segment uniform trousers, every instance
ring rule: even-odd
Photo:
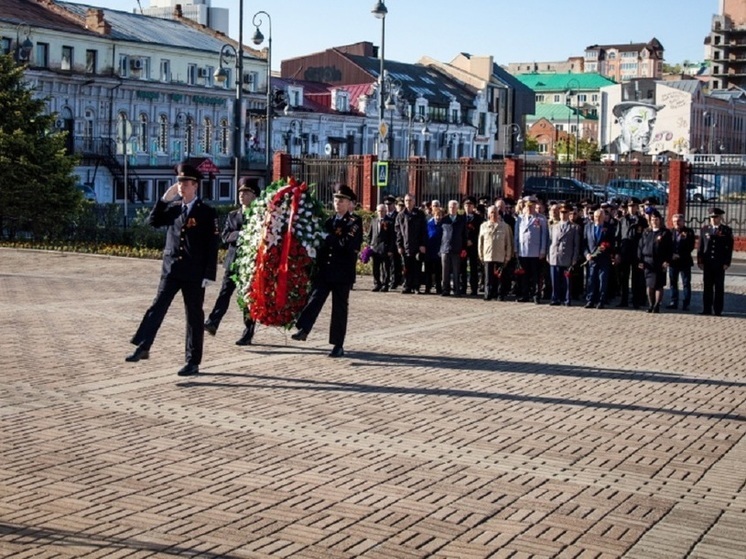
[[[571,304],[571,288],[570,279],[565,275],[568,271],[568,267],[553,265],[550,266],[551,282],[552,289],[551,294],[551,303],[563,303],[567,305]]]
[[[519,257],[518,260],[520,266],[524,272],[520,277],[519,284],[519,299],[526,300],[531,298],[540,299],[541,295],[540,286],[540,278],[541,260],[537,257]]]
[[[404,264],[403,275],[404,288],[407,290],[418,291],[420,284],[420,280],[422,264],[417,257],[418,252],[412,255],[405,254],[403,257]]]
[[[391,287],[394,283],[394,260],[392,256],[386,253],[381,254],[373,252],[371,256],[372,262],[372,268],[375,287]]]
[[[231,299],[236,287],[235,281],[233,279],[233,274],[230,269],[226,269],[220,291],[213,308],[208,317],[208,321],[212,323],[217,330],[230,304]],[[245,327],[244,335],[253,335],[255,323],[250,317],[248,311],[244,311],[244,315],[243,319]]]
[[[722,313],[724,305],[724,289],[725,271],[722,266],[709,265],[705,264],[703,271],[703,310],[706,312],[713,312],[717,315]]]
[[[131,342],[145,350],[149,350],[153,343],[157,333],[177,292],[181,290],[184,302],[187,322],[185,348],[185,362],[190,365],[199,365],[202,359],[204,336],[204,312],[203,307],[205,290],[201,285],[201,279],[197,281],[186,281],[162,276],[156,296],[151,306],[146,312]]]
[[[475,245],[465,248],[466,254],[465,258],[461,258],[460,279],[460,289],[461,294],[465,294],[467,289],[467,283],[472,295],[478,294],[480,268],[482,268],[479,260],[478,249]]]
[[[595,304],[605,304],[607,295],[608,281],[611,265],[610,261],[608,257],[591,259],[586,267],[588,267],[586,299],[588,303]]]
[[[307,332],[311,331],[330,293],[332,294],[332,308],[329,335],[329,344],[343,346],[346,335],[348,316],[349,294],[353,284],[346,283],[330,282],[323,279],[316,279],[310,296],[296,323],[296,327]]]
[[[646,300],[645,289],[645,281],[644,272],[639,269],[637,259],[623,258],[620,263],[616,268],[617,272],[617,278],[621,299],[620,304],[625,306],[629,304],[630,284],[631,279],[632,300],[633,306],[638,307],[643,306]]]

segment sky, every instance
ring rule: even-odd
[[[415,64],[423,55],[447,62],[461,52],[477,55],[492,55],[495,63],[560,61],[572,56],[583,56],[586,46],[596,44],[644,43],[655,37],[663,44],[666,63],[704,60],[704,39],[709,33],[713,16],[719,9],[719,0],[625,0],[618,2],[591,0],[406,0],[384,0],[388,11],[385,24],[385,59]],[[270,13],[272,26],[272,68],[279,71],[281,60],[321,51],[332,47],[367,41],[380,46],[382,25],[371,13],[375,0],[244,0],[244,42],[249,43],[254,31],[252,16],[261,9]],[[211,0],[213,6],[231,10],[229,36],[238,39],[238,0]],[[81,3],[132,12],[138,8],[137,0],[95,0]],[[262,32],[267,37],[268,29],[265,21]],[[140,0],[144,9],[150,0]]]

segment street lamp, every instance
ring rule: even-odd
[[[288,129],[283,133],[283,137],[285,141],[286,150],[289,155],[292,155],[291,139],[302,136],[303,130],[303,123],[296,119],[292,119],[288,125]]]
[[[506,144],[509,137],[511,140],[511,154],[513,151],[512,147],[513,141],[513,137],[515,134],[515,142],[520,143],[523,139],[521,133],[521,129],[519,125],[515,123],[511,123],[506,125],[508,129],[508,134],[504,136],[503,147],[503,160],[505,159],[506,151]]]
[[[33,44],[30,39],[31,30],[29,25],[25,23],[21,23],[17,26],[16,33],[16,63],[25,63],[29,61],[31,53],[33,49]],[[21,43],[20,38],[22,33],[25,37],[25,40]]]
[[[573,78],[567,82],[566,104],[571,111],[573,111],[570,100],[570,96],[574,95],[576,99],[576,106],[574,110],[576,117],[575,146],[575,151],[574,160],[577,161],[578,155],[579,120],[579,109],[577,88],[579,90],[580,85],[577,79]],[[568,113],[568,132],[570,127],[570,113]],[[568,143],[566,156],[569,160],[569,143]],[[574,83],[576,90],[571,89]]]
[[[259,11],[252,17],[252,23],[255,27],[255,31],[252,39],[253,44],[257,46],[263,43],[265,38],[260,29],[263,22],[262,16],[266,16],[268,27],[267,65],[266,88],[266,118],[265,141],[265,152],[266,182],[268,185],[271,181],[271,152],[272,100],[271,77],[272,32],[271,16],[265,11]]]
[[[234,185],[237,190],[240,177],[241,167],[242,145],[242,125],[243,121],[242,108],[242,82],[243,78],[242,33],[242,26],[243,16],[241,12],[239,23],[239,46],[238,50],[229,44],[224,44],[221,48],[219,59],[219,68],[214,71],[214,78],[217,83],[221,84],[225,83],[228,78],[228,73],[225,66],[229,64],[229,58],[235,58],[235,66],[236,70],[235,81],[236,97],[234,105],[233,147],[234,161]],[[240,1],[240,11],[242,12],[244,2]]]
[[[383,1],[379,0],[375,5],[371,12],[375,17],[381,20],[381,35],[380,58],[380,67],[378,79],[378,83],[379,89],[378,93],[379,97],[379,134],[377,146],[377,155],[382,156],[382,148],[384,145],[383,130],[385,130],[384,109],[385,111],[384,98],[384,81],[385,59],[385,21],[388,11]],[[376,190],[376,207],[380,202],[380,188]]]
[[[422,114],[414,115],[410,105],[409,125],[408,129],[409,155],[415,155],[411,153],[411,148],[413,144],[412,139],[412,130],[414,121],[423,123],[421,133],[425,142],[427,142],[431,134],[427,124],[431,121],[427,116]],[[428,145],[425,145],[425,156],[429,155]]]

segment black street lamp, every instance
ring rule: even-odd
[[[32,50],[33,50],[33,44],[30,39],[31,30],[29,25],[25,23],[21,23],[17,26],[16,33],[16,43],[15,47],[16,51],[16,62],[20,64],[29,62]],[[20,38],[22,33],[25,37],[25,40],[21,43]]]
[[[378,79],[379,111],[379,124],[378,129],[379,133],[376,152],[380,157],[384,143],[383,132],[386,128],[384,110],[385,112],[384,89],[385,53],[385,22],[388,11],[383,1],[379,0],[374,6],[371,12],[375,17],[381,20],[380,66]],[[380,203],[380,189],[376,189],[376,208]]]
[[[580,85],[577,79],[573,78],[567,82],[566,100],[566,104],[570,111],[574,111],[576,116],[576,128],[574,136],[575,138],[575,149],[574,160],[577,161],[578,157],[579,120],[579,114],[578,91]],[[576,101],[574,110],[572,107],[570,99],[574,94]],[[568,133],[570,130],[570,113],[568,113]],[[568,142],[566,155],[569,160],[569,144]],[[575,85],[575,90],[571,89],[573,85]]]
[[[228,78],[228,73],[225,67],[228,65],[231,58],[235,58],[235,96],[233,120],[234,120],[233,133],[234,177],[234,186],[237,192],[241,169],[243,116],[242,113],[242,85],[243,75],[242,36],[243,6],[242,0],[240,4],[239,42],[239,46],[238,50],[229,44],[224,44],[221,48],[219,56],[219,68],[215,70],[214,75],[215,81],[221,84],[225,83]]]
[[[257,46],[263,43],[265,38],[260,29],[263,22],[262,16],[266,17],[268,26],[267,47],[267,64],[266,87],[266,118],[265,141],[265,152],[266,180],[267,185],[271,182],[271,166],[272,162],[271,158],[272,118],[272,99],[271,76],[272,36],[272,25],[270,15],[265,11],[259,11],[252,17],[252,23],[255,27],[255,31],[252,39],[253,44]]]

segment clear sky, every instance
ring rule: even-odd
[[[423,54],[447,62],[461,52],[479,55],[492,55],[496,63],[566,60],[570,56],[583,56],[585,47],[594,44],[644,43],[655,37],[664,45],[666,62],[701,61],[704,57],[704,39],[709,33],[712,17],[718,10],[719,0],[624,0],[620,2],[593,0],[384,0],[387,7],[385,58],[414,64]],[[366,41],[381,45],[381,22],[370,13],[375,0],[265,0],[260,2],[244,0],[244,42],[249,43],[254,30],[251,22],[253,14],[260,10],[268,11],[272,19],[273,69],[279,69],[280,60],[325,50],[331,47]],[[212,6],[231,9],[230,37],[238,38],[238,0],[212,0]],[[132,12],[137,8],[137,0],[99,0],[82,3]],[[149,6],[149,0],[140,0],[143,7]],[[268,34],[266,23],[261,32]]]

